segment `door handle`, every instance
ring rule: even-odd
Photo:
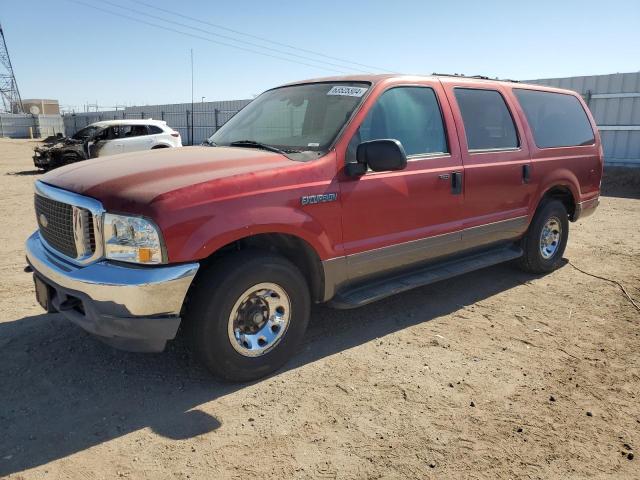
[[[450,176],[449,174],[441,174],[437,176],[439,177],[438,178],[442,180],[447,180],[451,177]]]
[[[531,168],[529,164],[526,164],[522,165],[522,177],[523,183],[529,183],[531,176]]]
[[[451,177],[451,193],[455,195],[458,195],[462,193],[463,176],[462,172],[452,172]]]

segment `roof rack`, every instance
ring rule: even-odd
[[[501,81],[506,82],[519,83],[518,80],[509,79],[491,78],[487,76],[479,75],[471,75],[471,76],[463,74],[455,73],[451,74],[445,73],[437,73],[435,72],[431,74],[434,76],[440,76],[455,77],[466,78],[486,80]]]

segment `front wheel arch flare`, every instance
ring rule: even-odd
[[[248,236],[238,239],[218,249],[202,261],[201,270],[215,267],[216,262],[222,258],[237,252],[250,249],[280,254],[299,268],[306,280],[311,294],[312,301],[319,302],[324,299],[324,271],[320,257],[314,248],[305,240],[295,235],[279,233],[262,233]]]

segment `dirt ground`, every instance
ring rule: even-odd
[[[640,315],[614,284],[585,275],[568,264],[552,274],[537,278],[504,264],[403,294],[357,310],[339,311],[315,306],[305,343],[284,371],[252,385],[228,385],[216,381],[193,360],[183,342],[177,340],[162,354],[133,354],[112,350],[56,314],[46,315],[35,302],[31,275],[24,273],[23,241],[36,228],[32,203],[32,182],[38,178],[29,157],[34,141],[0,140],[0,477],[70,479],[321,478],[336,479],[393,478],[542,478],[640,478]],[[640,181],[630,183],[626,174],[623,182],[609,181],[597,215],[572,225],[566,258],[581,269],[622,282],[633,297],[640,301]]]

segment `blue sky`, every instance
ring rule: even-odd
[[[640,0],[579,1],[433,1],[423,0],[369,1],[353,0],[211,1],[141,0],[148,4],[259,37],[394,72],[411,73],[456,72],[523,79],[640,71]],[[61,104],[82,109],[84,103],[141,105],[190,101],[191,91],[189,48],[193,48],[195,61],[195,99],[214,100],[249,98],[268,88],[285,82],[335,74],[334,69],[359,73],[354,70],[376,70],[264,42],[151,8],[135,0],[79,0],[100,8],[206,38],[317,66],[310,66],[261,55],[164,30],[66,0],[3,0],[0,17],[23,98],[57,98]],[[141,15],[133,10],[193,26],[194,30]],[[267,47],[263,48],[209,35],[208,31]],[[316,60],[342,65],[320,67]],[[275,49],[303,57],[288,56]]]

